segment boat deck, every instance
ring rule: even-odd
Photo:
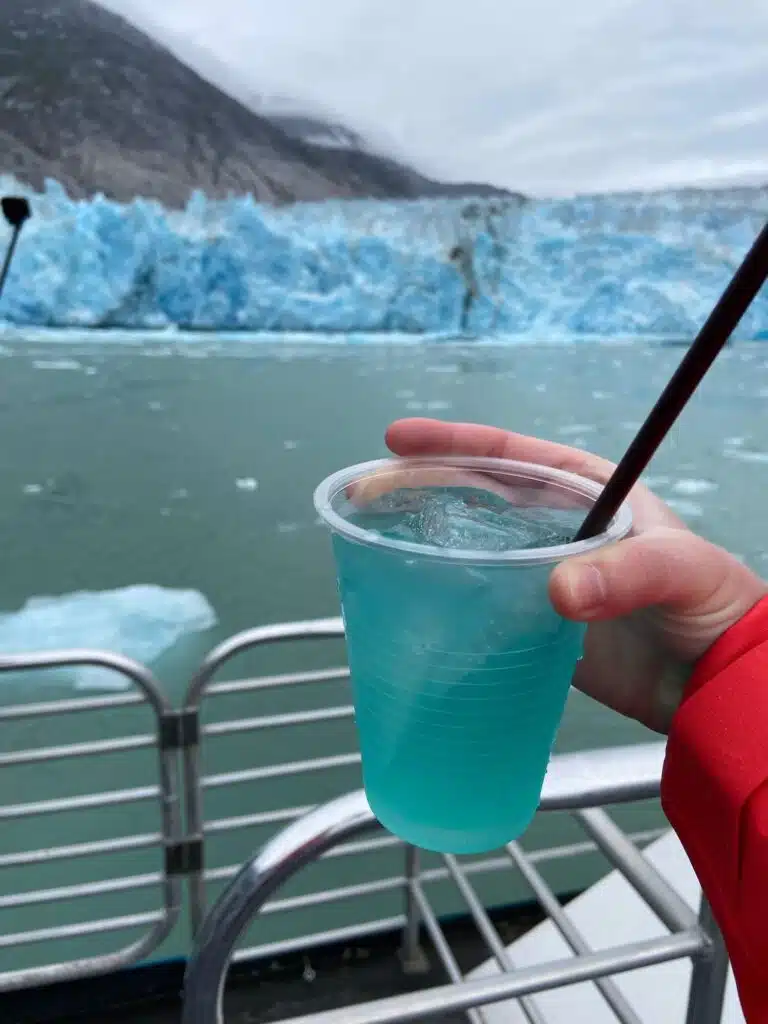
[[[225,1000],[226,1024],[270,1024],[301,1014],[329,1013],[341,1007],[417,991],[427,986],[446,984],[449,979],[428,936],[422,941],[428,968],[417,974],[404,973],[400,956],[401,934],[399,930],[349,943],[337,943],[277,958],[266,963],[259,961],[235,966],[230,974]],[[175,969],[148,968],[144,985],[137,979],[121,995],[99,983],[82,981],[65,1001],[52,992],[49,999],[40,989],[33,996],[22,993],[0,997],[0,1018],[19,1024],[119,1024],[177,1024],[181,1008],[182,969],[179,964]],[[487,950],[470,916],[461,916],[443,924],[443,930],[463,975],[477,968],[487,958]],[[489,914],[503,941],[510,943],[546,918],[538,905],[534,903],[496,911]],[[461,1013],[449,1013],[432,1019],[439,1024],[463,1024],[467,1018]],[[56,1005],[67,1007],[57,1014]]]
[[[417,991],[426,987],[447,984],[449,979],[428,936],[423,944],[429,967],[425,972],[411,975],[403,971],[399,951],[401,936],[396,932],[378,940],[318,951],[287,965],[273,976],[244,977],[229,986],[225,1000],[226,1024],[272,1024],[299,1015],[329,1013],[340,1008]],[[487,957],[487,949],[470,918],[462,918],[452,922],[443,929],[461,971],[465,975],[480,965]],[[544,918],[540,909],[533,905],[493,914],[494,924],[506,941],[512,941]],[[430,1018],[438,1024],[467,1024],[464,1012],[453,1012]],[[121,1024],[170,1024],[168,1016],[155,1015],[124,1020]],[[306,964],[311,965],[312,981],[306,980]]]

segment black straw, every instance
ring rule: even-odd
[[[615,470],[574,538],[576,542],[592,537],[606,529],[634,486],[715,359],[728,340],[768,277],[768,224],[766,224],[720,299]]]
[[[3,289],[8,275],[15,250],[22,228],[31,215],[30,204],[24,197],[6,196],[0,200],[0,208],[5,219],[13,231],[0,272],[0,296],[2,296]]]

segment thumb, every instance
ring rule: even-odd
[[[707,646],[738,620],[768,592],[766,584],[728,552],[687,530],[660,527],[584,556],[565,561],[556,567],[550,581],[550,596],[556,610],[566,618],[583,621],[617,618],[647,607],[660,607],[681,624],[684,619],[689,640],[696,638]]]

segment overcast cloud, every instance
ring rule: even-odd
[[[768,181],[768,0],[460,0],[205,0],[103,0],[104,4],[150,31],[199,71],[238,94],[277,94],[334,116],[420,167],[445,179],[486,181],[537,194],[690,184],[736,184]]]

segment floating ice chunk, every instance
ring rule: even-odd
[[[692,495],[710,492],[717,489],[717,484],[711,481],[703,479],[688,479],[684,478],[679,480],[673,485],[673,490],[679,494]]]
[[[294,522],[282,522],[277,525],[278,532],[282,534],[289,533],[293,533],[299,530],[300,528],[299,524]]]
[[[0,654],[17,654],[77,648],[94,648],[127,656],[149,665],[185,635],[210,630],[217,622],[216,614],[205,597],[195,590],[173,590],[145,583],[105,592],[78,592],[55,597],[33,597],[17,612],[0,614]],[[131,686],[127,678],[105,669],[92,667],[58,670],[57,677],[73,682],[76,689],[99,689],[122,690]],[[49,680],[54,673],[45,673],[45,678]],[[10,677],[0,675],[0,683]],[[15,678],[30,678],[26,673]]]
[[[667,476],[649,476],[651,475],[641,477],[642,481],[649,489],[654,490],[666,487],[670,482],[670,478]]]
[[[425,372],[432,373],[453,374],[459,372],[459,366],[454,363],[449,364],[444,364],[428,366]]]
[[[571,424],[558,428],[557,433],[561,436],[574,436],[586,433],[591,433],[596,429],[594,425],[588,424]]]
[[[756,463],[768,463],[768,452],[745,450],[736,448],[734,449],[726,449],[723,453],[725,457],[745,462]]]
[[[62,359],[58,360],[34,360],[33,363],[34,368],[39,370],[78,371],[82,369],[81,364],[75,360],[67,359]]]

